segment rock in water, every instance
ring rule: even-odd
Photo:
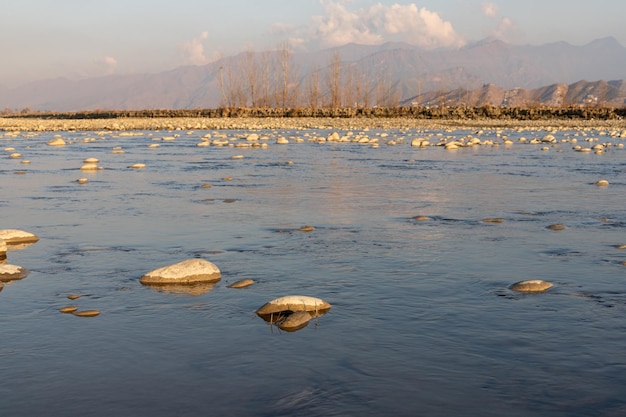
[[[553,225],[546,226],[546,228],[552,230],[557,231],[564,230],[566,227],[562,224],[551,224]]]
[[[295,295],[291,295],[275,299],[267,303],[257,310],[256,314],[267,320],[273,315],[283,313],[289,311],[291,312],[302,311],[313,312],[315,316],[326,313],[331,307],[329,303],[321,299],[307,296]]]
[[[254,284],[254,281],[251,279],[243,279],[227,286],[229,288],[244,288],[250,286]]]
[[[2,260],[6,259],[7,246],[5,241],[2,239],[0,239],[0,260]]]
[[[50,146],[65,146],[66,144],[65,140],[60,137],[55,137],[47,142],[47,145]]]
[[[28,275],[30,271],[20,266],[8,264],[0,265],[0,281],[5,281],[19,280],[24,278]]]
[[[190,259],[178,263],[151,271],[141,277],[140,282],[147,285],[172,284],[191,284],[201,282],[214,282],[219,281],[221,277],[221,273],[216,265],[208,261],[201,259]]]
[[[73,315],[80,317],[94,317],[100,315],[100,311],[96,310],[84,310],[82,311],[75,311],[74,310]]]
[[[544,292],[553,286],[553,284],[547,281],[541,280],[525,280],[527,281],[522,281],[512,284],[510,288],[515,291],[519,292],[532,293]]]
[[[310,320],[313,318],[309,312],[303,311],[297,311],[285,317],[277,322],[276,325],[282,330],[290,332],[296,331],[301,329],[307,326]]]
[[[0,231],[0,239],[4,240],[7,245],[10,245],[26,243],[33,243],[38,241],[40,239],[35,235],[25,231],[14,229],[4,229]]]

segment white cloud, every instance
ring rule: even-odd
[[[340,46],[348,43],[369,44],[378,44],[388,41],[401,41],[417,45],[425,48],[448,47],[459,47],[465,44],[463,37],[456,32],[450,22],[443,20],[438,13],[412,3],[404,5],[398,3],[388,6],[378,3],[367,9],[354,10],[349,8],[350,1],[334,0],[319,0],[324,10],[324,15],[313,16],[311,26],[305,33],[294,31],[292,35],[307,39],[309,43],[317,43],[324,47]]]
[[[189,41],[184,42],[179,45],[179,50],[181,54],[184,65],[204,65],[210,62],[210,59],[205,56],[204,46],[203,42],[208,39],[208,32],[202,32],[199,36]]]
[[[481,6],[482,11],[485,16],[492,18],[496,17],[498,13],[498,8],[496,7],[498,6],[493,3],[483,3]]]
[[[520,31],[517,25],[508,17],[503,17],[500,21],[493,34],[493,36],[499,39],[509,42],[513,42],[517,40],[521,37]]]
[[[97,68],[97,72],[104,75],[109,75],[114,74],[116,70],[118,65],[118,61],[113,57],[109,56],[105,56],[94,60],[94,62]]]

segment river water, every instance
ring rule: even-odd
[[[538,145],[517,142],[520,136],[541,138],[546,132],[505,131],[514,145],[476,146],[451,151],[438,147],[409,147],[411,137],[440,134],[460,138],[475,132],[461,129],[453,132],[369,131],[368,137],[379,138],[380,148],[354,143],[318,143],[307,140],[332,131],[267,131],[269,148],[196,147],[205,132],[139,132],[133,137],[87,132],[62,132],[66,147],[46,146],[53,133],[2,137],[1,148],[16,148],[0,154],[0,229],[22,229],[39,235],[40,241],[26,248],[7,252],[8,262],[31,270],[25,279],[8,284],[0,294],[0,415],[5,416],[366,416],[626,416],[626,265],[626,250],[615,247],[626,242],[626,150],[613,146],[603,154],[573,152],[571,140],[594,137],[617,144],[624,140],[596,132],[561,131],[554,133],[558,144],[545,151]],[[216,286],[183,291],[166,291],[140,285],[139,278],[150,270],[195,257],[212,261],[223,273]],[[332,304],[331,310],[298,332],[284,332],[257,317],[254,311],[268,301],[291,293],[321,298]],[[542,294],[519,294],[507,287],[526,278],[549,280],[555,286]],[[68,304],[101,311],[98,317],[82,318],[57,311]],[[102,171],[80,172],[83,158],[98,157]],[[246,289],[227,289],[227,285],[245,277],[256,282]],[[246,131],[222,131],[237,144]],[[501,141],[496,130],[486,130],[480,138]],[[278,134],[292,139],[288,145],[274,144]],[[547,230],[546,225],[564,223],[565,231]],[[594,186],[598,179],[608,179],[609,187]],[[312,232],[297,231],[303,224],[316,227]],[[128,169],[133,163],[146,163],[146,169]],[[484,218],[502,218],[502,223],[486,223]],[[401,140],[397,147],[384,144],[389,139]],[[21,152],[23,159],[8,158],[11,152]],[[86,185],[74,182],[81,176],[90,179]],[[125,154],[111,154],[113,147],[121,147]],[[82,295],[75,302],[65,298],[70,294]],[[155,141],[179,133],[175,140]]]

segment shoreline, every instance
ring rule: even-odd
[[[214,118],[202,117],[174,117],[156,118],[142,117],[87,119],[11,117],[0,119],[0,131],[11,132],[79,131],[174,130],[240,130],[315,129],[326,130],[330,129],[347,130],[378,129],[419,129],[506,128],[539,129],[563,128],[570,129],[626,129],[626,120],[620,119],[601,120],[597,119],[551,119],[529,120],[495,119],[449,119],[441,120],[400,117],[378,118],[355,117],[343,118],[321,117],[241,117],[237,118],[225,117]]]

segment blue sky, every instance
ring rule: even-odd
[[[626,3],[622,0],[490,0],[418,0],[414,1],[360,0],[110,0],[11,0],[2,5],[0,31],[0,49],[4,56],[0,68],[0,85],[13,86],[38,79],[59,77],[80,78],[117,74],[158,72],[184,65],[202,65],[218,58],[247,50],[267,50],[287,40],[295,50],[310,50],[335,46],[350,42],[374,44],[390,41],[403,41],[427,48],[444,47],[455,48],[491,36],[516,44],[540,44],[559,41],[580,45],[611,35],[626,47]]]

